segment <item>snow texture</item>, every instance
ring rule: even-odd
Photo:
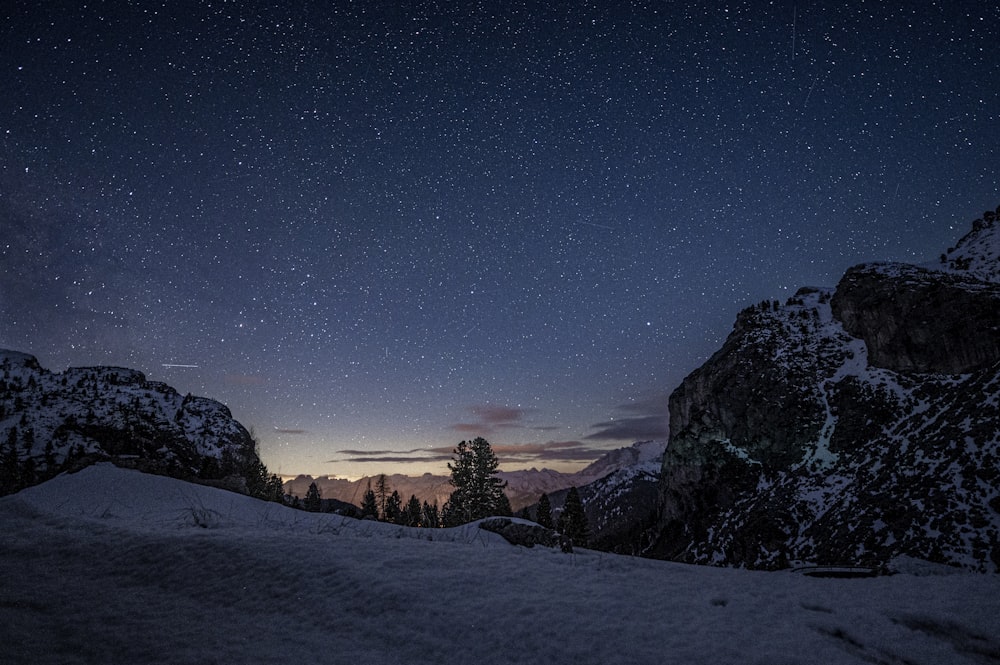
[[[903,663],[920,664],[996,662],[1000,657],[1000,586],[999,576],[917,567],[914,572],[873,579],[817,579],[786,572],[772,573],[690,566],[578,550],[569,556],[554,549],[515,547],[473,525],[447,530],[419,530],[298,511],[219,490],[100,464],[0,500],[0,580],[0,662],[59,663],[431,663],[713,663]]]

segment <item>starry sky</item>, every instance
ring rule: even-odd
[[[256,434],[271,472],[341,475],[440,472],[458,440],[484,435],[500,454],[503,468],[579,469],[607,449],[667,435],[666,396],[724,342],[739,309],[765,299],[786,299],[801,285],[834,285],[847,267],[868,260],[928,261],[956,242],[983,210],[997,206],[1000,69],[998,4],[982,2],[496,2],[132,2],[44,3],[10,0],[0,12],[0,346],[33,353],[49,369],[106,364],[133,367],[180,390],[219,399]]]

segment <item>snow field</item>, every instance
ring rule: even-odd
[[[1000,577],[969,574],[890,577],[860,580],[815,579],[795,575],[688,566],[585,551],[568,556],[552,549],[516,547],[474,526],[445,530],[419,530],[294,511],[219,490],[100,465],[0,500],[0,662],[68,663],[579,663],[978,663],[1000,658]]]

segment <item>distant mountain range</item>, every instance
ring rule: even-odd
[[[506,493],[515,512],[538,501],[542,493],[554,495],[573,486],[584,487],[622,470],[652,463],[658,467],[666,442],[639,442],[632,446],[610,451],[577,473],[564,473],[548,469],[534,469],[499,472],[498,477],[508,482]],[[315,482],[323,497],[359,505],[369,482],[374,486],[377,476],[368,476],[354,480],[323,476],[300,475],[285,482],[286,494],[304,497],[309,485]],[[385,481],[390,491],[398,491],[404,502],[412,495],[422,502],[443,506],[454,488],[450,484],[450,476],[428,474],[420,476],[409,476],[401,474],[386,474]]]
[[[785,303],[764,302],[742,311],[723,347],[684,381],[670,396],[670,437],[661,472],[658,537],[649,554],[680,561],[758,568],[782,568],[794,562],[880,566],[901,555],[986,571],[1000,569],[1000,220],[1000,208],[975,221],[970,232],[932,264],[871,263],[850,268],[835,288],[803,288]]]

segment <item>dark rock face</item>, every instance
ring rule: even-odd
[[[832,301],[833,313],[842,322],[846,332],[865,341],[871,365],[900,372],[963,374],[989,365],[1000,359],[1000,286],[961,275],[953,275],[914,266],[888,264],[858,266],[849,270],[841,280]]]
[[[670,439],[662,467],[660,533],[652,555],[689,562],[773,569],[798,561],[817,564],[883,566],[898,554],[985,571],[1000,570],[1000,287],[994,280],[1000,237],[995,224],[983,224],[963,239],[941,271],[892,263],[852,267],[835,290],[803,289],[785,304],[763,303],[743,311],[723,348],[684,381],[670,397]]]

